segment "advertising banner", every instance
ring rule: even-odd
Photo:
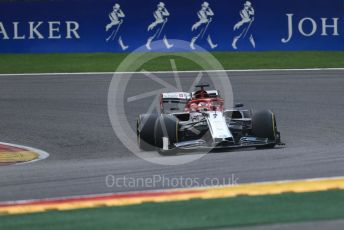
[[[2,0],[0,4],[0,53],[68,53],[97,52],[130,52],[142,46],[148,51],[154,52],[157,48],[151,44],[158,40],[167,51],[175,51],[172,38],[190,42],[190,51],[197,50],[197,45],[209,51],[258,51],[281,50],[344,50],[344,0],[315,0],[311,1],[289,0],[183,0],[165,0],[159,1],[151,0],[22,0]]]

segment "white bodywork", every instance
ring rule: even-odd
[[[208,114],[207,121],[214,143],[218,143],[219,142],[224,141],[229,138],[233,138],[233,136],[230,131],[227,125],[226,120],[223,113],[218,111],[212,111],[207,113]]]

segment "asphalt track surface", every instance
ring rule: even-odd
[[[229,72],[236,102],[241,102],[257,110],[269,108],[275,112],[279,128],[286,147],[269,150],[251,150],[211,153],[198,160],[188,164],[177,166],[165,166],[150,163],[139,158],[128,151],[117,138],[110,123],[107,106],[107,94],[112,75],[14,76],[0,76],[0,141],[30,146],[46,151],[51,155],[48,159],[30,164],[0,167],[0,201],[7,201],[119,192],[159,189],[173,187],[166,179],[181,178],[191,178],[202,184],[205,178],[235,178],[237,183],[257,182],[283,180],[340,176],[344,176],[344,146],[343,142],[344,130],[344,99],[343,95],[344,71],[337,70],[317,71],[287,71]],[[156,181],[156,185],[116,186],[106,186],[106,178],[109,174],[117,178],[165,178],[164,183]],[[131,78],[134,82],[132,91],[149,88],[150,84],[140,73]],[[147,104],[143,102],[141,107],[135,106],[128,107],[129,119],[135,125],[135,118]],[[195,77],[195,73],[185,73],[182,78],[191,80]],[[173,79],[173,73],[159,74],[165,79]],[[189,157],[185,155],[176,157]]]

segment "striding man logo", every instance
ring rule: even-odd
[[[113,11],[109,14],[110,24],[109,22],[106,26],[106,32],[110,31],[110,34],[106,39],[107,42],[116,40],[117,38],[118,43],[122,49],[123,50],[125,50],[129,48],[129,46],[125,45],[122,39],[122,37],[120,33],[120,30],[121,26],[123,23],[125,16],[124,12],[121,9],[119,4],[117,2],[113,7]]]
[[[240,39],[244,39],[248,37],[251,44],[254,49],[255,47],[255,41],[253,35],[251,31],[252,25],[254,21],[255,17],[254,19],[255,12],[251,2],[247,0],[244,4],[244,8],[240,11],[241,20],[235,24],[234,29],[235,30],[237,34],[235,35],[233,39],[232,44],[233,49],[238,49],[237,44],[237,43]]]
[[[151,51],[151,44],[153,40],[158,40],[163,34],[163,41],[167,49],[173,48],[173,44],[170,44],[165,33],[163,32],[166,24],[170,15],[169,11],[165,8],[165,3],[161,2],[157,5],[157,8],[153,14],[155,21],[153,22],[149,25],[147,30],[151,33],[151,35],[148,39],[146,44],[146,48]]]
[[[208,31],[210,23],[214,20],[213,19],[214,13],[210,7],[208,2],[204,2],[201,6],[201,9],[199,10],[197,15],[199,19],[196,23],[192,26],[191,31],[194,31],[195,35],[192,39],[190,44],[190,48],[194,50],[195,50],[195,44],[197,40],[202,39],[206,37],[208,43],[211,49],[217,48],[217,44],[214,44]]]

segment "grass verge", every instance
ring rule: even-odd
[[[10,229],[14,230],[19,229],[47,229],[51,230],[56,229],[60,230],[69,229],[136,229],[144,230],[167,229],[210,229],[228,227],[254,225],[319,220],[339,219],[344,217],[344,191],[340,190],[331,190],[333,191],[306,193],[289,193],[278,195],[249,197],[245,196],[229,199],[195,200],[179,202],[155,203],[148,203],[140,205],[117,207],[103,207],[61,212],[54,211],[27,215],[0,216],[0,221],[2,229]]]
[[[92,54],[0,54],[0,73],[21,73],[76,72],[113,72],[128,54],[98,53]],[[313,51],[311,52],[216,52],[212,53],[220,62],[225,69],[247,69],[296,68],[339,68],[344,67],[344,52],[323,52]],[[200,67],[193,62],[189,61],[177,56],[176,53],[171,53],[171,55],[160,58],[156,58],[145,65],[145,69],[152,71],[156,71],[171,70],[170,57],[175,59],[179,70],[196,70]],[[157,55],[157,53],[151,54],[147,53],[147,55]]]

